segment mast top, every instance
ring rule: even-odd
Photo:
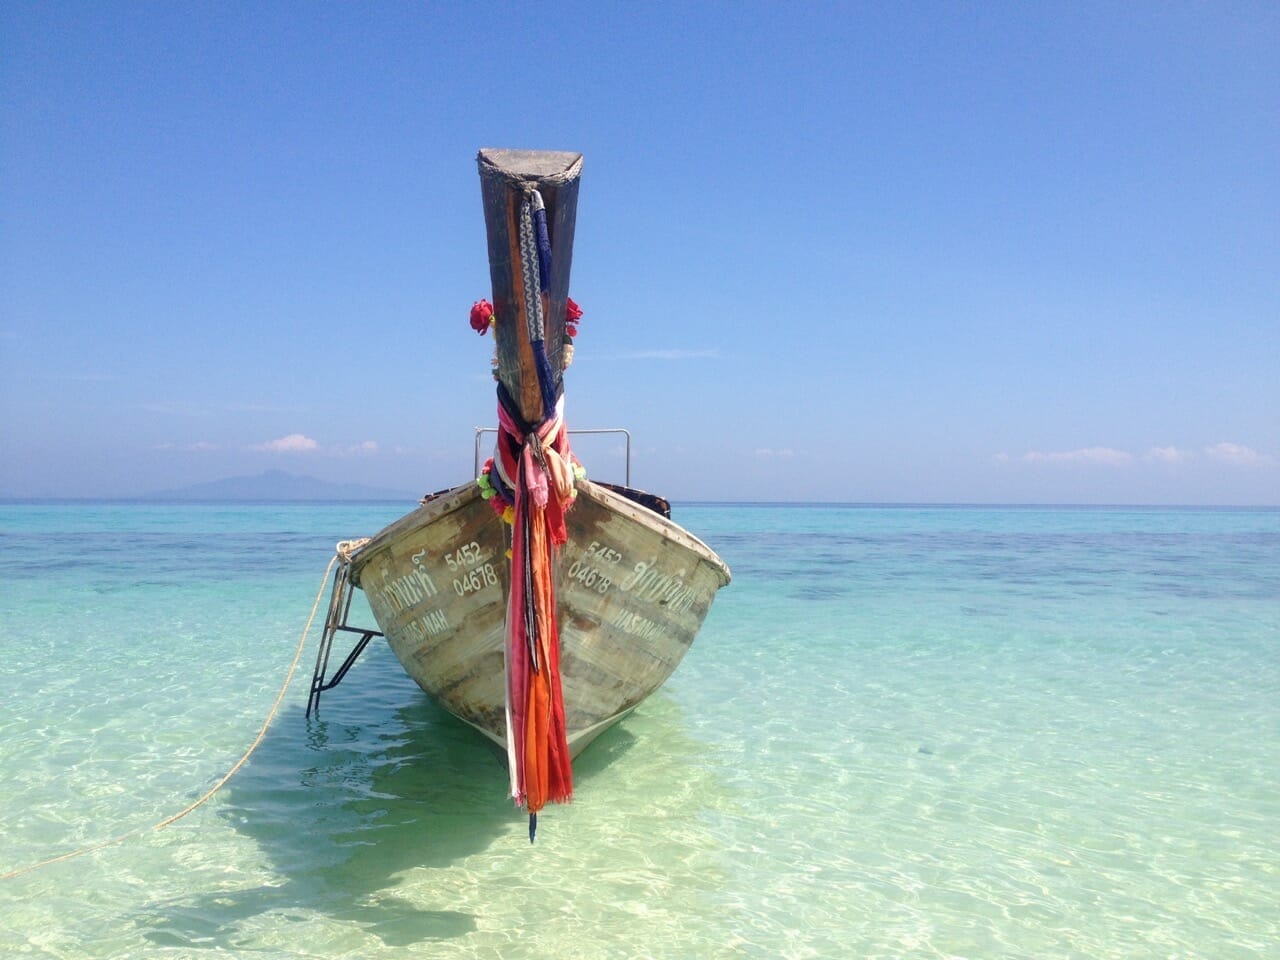
[[[479,151],[477,161],[482,171],[492,172],[511,182],[518,183],[546,182],[561,183],[575,179],[581,172],[583,158],[581,153],[573,152],[484,148]]]

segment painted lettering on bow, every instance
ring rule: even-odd
[[[497,572],[491,563],[485,563],[461,574],[453,580],[454,589],[459,597],[476,592],[490,586],[497,586],[499,582]]]
[[[483,550],[479,542],[474,541],[443,555],[450,572],[469,569],[475,566],[483,559]]]
[[[665,572],[656,566],[657,558],[653,557],[648,560],[636,563],[628,576],[619,583],[619,589],[640,600],[665,606],[672,612],[688,611],[702,596],[702,592],[684,581],[688,572],[683,568],[670,572]]]
[[[413,570],[399,577],[391,578],[388,570],[383,570],[383,582],[370,591],[371,598],[397,613],[401,613],[407,609],[437,595],[439,591],[427,570],[421,566],[416,566]]]
[[[479,541],[472,541],[462,546],[451,550],[443,555],[450,572],[454,574],[453,587],[457,596],[463,597],[481,590],[499,585],[499,575],[491,561],[491,554],[485,551]]]
[[[601,594],[606,593],[613,582],[611,576],[595,567],[576,559],[570,566],[567,574],[569,579],[575,580],[588,589],[592,589]]]
[[[615,549],[597,541],[592,541],[583,552],[596,563],[615,565],[621,562],[623,558],[622,553]]]
[[[431,609],[424,612],[403,626],[403,632],[417,642],[421,642],[450,630],[451,625],[445,611],[438,609]]]
[[[614,627],[631,636],[645,640],[657,638],[665,635],[666,631],[662,625],[653,621],[634,611],[619,609],[611,616],[611,622]]]
[[[576,581],[589,590],[594,590],[600,594],[605,594],[618,577],[614,568],[621,562],[623,556],[620,552],[597,541],[592,541],[570,565],[567,572],[568,579]]]

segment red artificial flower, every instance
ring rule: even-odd
[[[470,325],[478,334],[483,335],[487,332],[493,320],[494,311],[492,306],[485,298],[473,303],[470,313]]]
[[[573,338],[577,336],[578,328],[577,324],[583,315],[583,311],[572,298],[567,298],[566,307],[566,322],[565,331],[568,337]]]

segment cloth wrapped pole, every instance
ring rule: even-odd
[[[572,774],[559,670],[559,636],[553,575],[555,550],[567,540],[565,513],[573,499],[573,474],[563,417],[558,414],[527,434],[505,406],[500,407],[500,434],[493,467],[506,479],[513,471],[514,513],[512,528],[512,564],[506,623],[507,715],[507,745],[512,797],[534,814],[548,802],[565,802],[572,797]],[[512,459],[509,439],[519,446],[519,456]]]
[[[498,388],[499,435],[494,457],[495,489],[509,491],[513,508],[511,570],[505,643],[507,744],[512,798],[530,813],[530,841],[534,841],[537,812],[548,802],[565,802],[572,798],[572,773],[559,668],[559,634],[553,573],[556,551],[567,539],[565,512],[573,502],[573,468],[563,416],[563,404],[545,352],[546,285],[551,272],[551,252],[542,200],[537,190],[529,189],[520,204],[518,233],[525,328],[534,357],[543,417],[537,425],[525,421],[516,402],[501,382]]]

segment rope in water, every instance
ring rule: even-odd
[[[198,799],[179,812],[148,827],[134,829],[116,837],[11,871],[0,876],[0,881],[11,879],[44,867],[116,845],[152,830],[160,830],[187,816],[212,798],[241,768],[262,742],[283,701],[300,659],[335,562],[340,558],[344,544],[339,544],[339,550],[328,564],[309,616],[301,635],[293,658],[273,705],[253,742],[241,757],[214,786]]]

